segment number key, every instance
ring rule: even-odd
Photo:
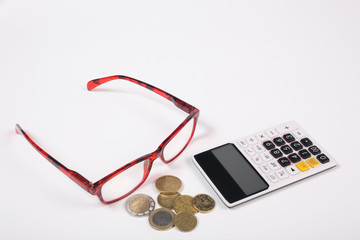
[[[309,149],[310,152],[314,155],[320,154],[321,153],[320,149],[316,146],[311,146]]]
[[[297,141],[290,144],[290,146],[296,151],[300,150],[304,147]]]
[[[321,154],[316,157],[318,161],[319,160],[322,164],[324,164],[330,161],[330,160],[325,154]]]
[[[282,152],[278,149],[274,149],[270,151],[271,154],[274,158],[278,158],[283,156]]]
[[[300,161],[301,161],[301,159],[299,155],[295,153],[291,154],[288,156],[288,157],[291,162],[296,163]]]
[[[263,145],[267,150],[271,150],[271,149],[275,148],[275,146],[271,141],[267,141],[263,143]]]
[[[285,157],[281,157],[283,158],[278,159],[279,164],[283,167],[285,167],[291,165],[291,164],[290,160]]]
[[[274,138],[273,141],[277,146],[281,146],[285,144],[285,141],[280,137],[276,137],[278,138]]]
[[[293,151],[288,145],[284,145],[286,146],[283,146],[280,148],[283,153],[285,154],[289,154],[293,152]]]
[[[286,134],[282,137],[284,138],[286,142],[290,143],[294,141],[295,141],[295,139],[293,135],[291,134]]]

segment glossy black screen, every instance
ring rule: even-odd
[[[269,186],[263,178],[258,173],[238,149],[232,144],[226,144],[199,154],[195,155],[195,159],[200,166],[223,196],[229,203],[235,202],[259,192],[268,188]]]

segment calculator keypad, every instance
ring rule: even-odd
[[[245,138],[239,141],[239,144],[244,150],[252,161],[267,177],[271,182],[276,183],[311,170],[329,162],[330,160],[320,149],[318,146],[314,145],[310,138],[301,130],[294,125],[288,124],[262,132],[256,135]]]

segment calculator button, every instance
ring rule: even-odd
[[[252,161],[259,165],[264,162],[262,160],[260,157],[261,156],[255,156],[250,159],[254,160]]]
[[[248,145],[244,139],[238,141],[241,147],[245,148],[249,146]]]
[[[297,142],[293,142],[289,145],[296,151],[301,150],[303,147],[300,142],[296,141]]]
[[[284,124],[278,127],[276,127],[276,130],[281,134],[292,131],[297,129],[297,127],[293,122],[289,122],[289,123]]]
[[[281,146],[285,144],[285,141],[280,137],[276,137],[278,138],[274,138],[273,141],[277,146]]]
[[[290,160],[285,157],[281,157],[283,158],[278,159],[278,163],[283,167],[285,167],[291,165],[291,164]]]
[[[283,153],[285,154],[289,154],[293,152],[292,148],[289,147],[291,146],[286,145],[284,146],[283,146],[280,148]]]
[[[299,155],[295,153],[291,154],[288,156],[288,157],[291,162],[296,163],[300,161],[301,161],[301,159]]]
[[[275,129],[271,129],[266,131],[266,135],[270,138],[274,138],[274,137],[278,136],[278,134],[276,130]]]
[[[290,175],[295,175],[299,173],[299,172],[298,168],[297,168],[293,166],[289,166],[285,168]]]
[[[260,153],[266,150],[264,148],[262,145],[258,144],[253,147],[255,151],[255,152]]]
[[[267,150],[271,150],[271,149],[275,148],[275,146],[271,141],[267,141],[263,143],[263,145]]]
[[[313,144],[311,140],[307,138],[304,138],[299,141],[306,147],[308,147],[312,145]]]
[[[314,155],[320,154],[321,153],[320,149],[316,146],[311,146],[308,150]]]
[[[253,145],[257,143],[258,142],[256,138],[254,137],[249,137],[247,138],[246,139],[246,140],[249,145]]]
[[[270,173],[271,171],[267,165],[261,165],[260,168],[264,173]]]
[[[311,157],[311,155],[308,151],[304,149],[305,150],[302,150],[298,152],[302,159],[306,159]]]
[[[275,172],[275,173],[278,178],[282,180],[288,178],[289,175],[288,174],[284,169],[281,169]]]
[[[306,161],[310,167],[314,168],[316,166],[320,164],[316,159],[312,157],[312,158],[307,159]]]
[[[278,149],[274,149],[270,151],[271,154],[274,158],[278,158],[283,156],[282,152]]]
[[[328,163],[326,162],[329,162],[330,159],[324,154],[321,154],[316,157],[318,161],[319,160],[322,164]]]
[[[286,134],[282,137],[284,138],[286,142],[290,143],[294,141],[295,141],[295,139],[293,135],[291,134]]]
[[[250,147],[245,150],[248,155],[251,156],[255,155],[255,152],[252,147]]]
[[[280,166],[277,162],[273,161],[268,163],[268,167],[273,171],[281,168],[280,167]]]
[[[266,152],[259,154],[261,158],[265,161],[269,161],[273,159],[271,155]]]
[[[273,174],[269,174],[267,177],[274,183],[275,183],[279,181],[277,177]]]
[[[304,172],[310,169],[310,167],[303,161],[299,162],[296,164],[296,165],[298,169],[302,172]]]
[[[257,138],[260,142],[264,141],[268,139],[265,133],[258,133],[256,136]]]
[[[298,130],[292,132],[292,134],[296,137],[294,138],[301,139],[305,137],[305,135],[302,131],[298,129]]]

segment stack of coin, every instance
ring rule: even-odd
[[[205,194],[199,194],[194,197],[187,195],[182,195],[178,192],[183,184],[180,179],[174,176],[166,175],[158,179],[155,184],[157,189],[160,193],[157,199],[158,203],[164,208],[157,209],[150,214],[149,219],[149,223],[154,229],[161,230],[167,230],[171,228],[175,225],[180,231],[187,232],[193,230],[197,225],[197,220],[195,213],[199,212],[203,213],[207,213],[213,210],[215,206],[215,202],[213,198]],[[171,211],[175,209],[176,215]]]
[[[174,176],[166,175],[156,179],[158,180],[154,183],[157,189],[160,193],[157,198],[159,205],[169,209],[174,209],[174,202],[176,198],[180,196],[180,193],[178,192],[181,188],[182,187],[182,183],[180,179]]]

